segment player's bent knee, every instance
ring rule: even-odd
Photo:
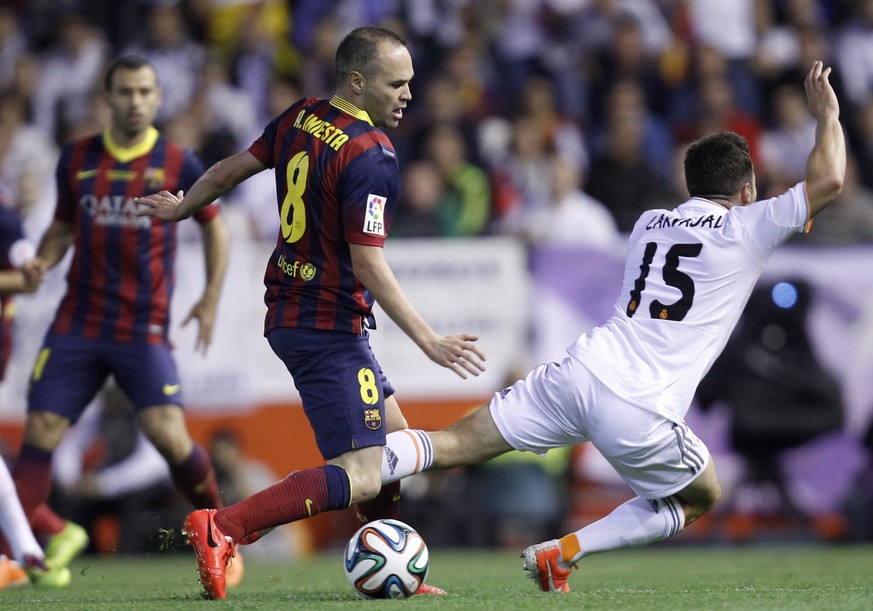
[[[351,503],[356,503],[365,502],[371,500],[377,496],[382,488],[381,480],[377,472],[377,477],[373,477],[369,474],[363,476],[359,474],[358,477],[350,477],[352,494],[351,499]]]
[[[24,434],[24,441],[29,444],[47,450],[53,450],[60,442],[66,430],[70,424],[70,420],[55,413],[41,411],[43,412],[29,412],[27,419]]]

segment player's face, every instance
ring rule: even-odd
[[[381,44],[380,55],[375,63],[377,68],[372,77],[366,80],[361,99],[361,108],[368,113],[375,126],[382,128],[387,127],[392,128],[398,125],[403,116],[403,110],[412,98],[409,84],[414,74],[411,57],[406,47],[385,42]]]
[[[108,93],[108,102],[111,109],[113,128],[131,137],[142,132],[152,125],[161,102],[161,91],[158,86],[156,73],[152,68],[146,66],[136,69],[118,69],[113,75],[110,89]]]

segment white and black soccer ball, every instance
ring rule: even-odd
[[[348,581],[360,596],[367,599],[406,598],[414,594],[426,578],[429,566],[429,556],[427,547],[421,536],[409,525],[394,519],[383,519],[371,522],[361,527],[347,543],[344,556],[344,567]]]

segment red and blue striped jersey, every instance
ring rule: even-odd
[[[0,270],[12,270],[24,261],[17,260],[14,251],[17,245],[26,240],[24,236],[21,218],[17,212],[0,201]],[[0,380],[4,379],[6,367],[12,348],[12,337],[14,313],[13,295],[0,295]]]
[[[58,198],[54,220],[70,223],[74,234],[74,252],[67,278],[68,287],[57,311],[51,331],[122,342],[143,341],[156,344],[168,342],[169,307],[174,285],[174,262],[176,246],[176,224],[151,217],[137,217],[134,198],[165,190],[172,192],[188,189],[203,172],[202,164],[193,152],[176,146],[152,127],[142,143],[127,149],[116,146],[108,132],[74,141],[63,148],[56,172]],[[194,219],[203,224],[219,213],[214,204],[199,210]]]
[[[336,96],[329,100],[309,98],[298,101],[270,123],[248,150],[262,163],[275,169],[278,209],[282,226],[265,273],[267,314],[264,333],[279,327],[306,328],[361,333],[366,318],[371,326],[373,298],[353,274],[349,244],[383,246],[396,208],[400,185],[399,164],[393,146],[384,132],[374,126],[366,112]]]

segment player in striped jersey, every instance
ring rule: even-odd
[[[71,578],[69,569],[65,567],[50,571],[45,564],[45,554],[36,539],[22,508],[12,479],[5,463],[0,460],[0,530],[3,552],[12,558],[0,554],[0,589],[28,582],[28,576],[34,584],[50,587],[64,587]],[[6,206],[0,197],[0,319],[0,342],[2,349],[0,356],[0,381],[4,378],[6,365],[11,351],[11,337],[14,308],[12,296],[17,293],[32,293],[39,288],[39,278],[22,272],[21,266],[35,255],[35,246],[24,236],[21,220],[18,213]]]
[[[805,79],[809,110],[817,122],[816,142],[808,157],[806,179],[778,197],[756,201],[756,182],[747,142],[735,133],[719,132],[692,143],[685,156],[686,185],[691,198],[673,210],[651,210],[641,215],[629,237],[628,254],[620,296],[609,321],[576,339],[564,361],[537,366],[527,377],[496,394],[487,406],[443,430],[431,433],[409,430],[388,435],[382,481],[392,481],[429,468],[448,468],[479,463],[514,449],[542,454],[553,448],[591,441],[637,495],[604,518],[562,538],[527,547],[523,552],[524,566],[543,591],[568,591],[569,570],[584,556],[669,538],[711,508],[720,496],[720,487],[709,451],[683,421],[698,384],[725,345],[767,260],[788,237],[808,229],[811,219],[840,194],[845,174],[846,148],[839,117],[839,104],[829,81],[830,70],[816,60]]]
[[[174,284],[176,225],[135,215],[134,197],[165,189],[186,190],[200,175],[203,167],[193,153],[173,144],[151,125],[162,99],[156,70],[142,58],[122,57],[111,65],[105,78],[106,96],[111,112],[111,126],[101,134],[73,141],[64,147],[56,171],[58,198],[54,219],[42,238],[35,257],[24,268],[38,278],[63,259],[72,244],[74,250],[67,278],[68,289],[58,308],[32,372],[23,443],[12,472],[25,511],[37,531],[51,536],[46,552],[51,566],[64,566],[88,544],[84,529],[59,518],[44,504],[51,490],[51,456],[69,425],[75,422],[111,374],[132,401],[144,432],[168,461],[174,482],[195,507],[213,507],[222,503],[207,452],[190,438],[184,418],[181,387],[168,336],[170,301]],[[209,344],[228,255],[228,235],[217,206],[211,205],[196,215],[203,235],[207,274],[205,290],[187,318],[199,322],[198,347],[205,351]]]
[[[411,97],[412,61],[404,40],[391,31],[368,26],[353,31],[339,45],[336,55],[337,92],[331,99],[301,99],[272,121],[249,149],[213,165],[182,200],[169,191],[136,201],[146,207],[141,213],[175,221],[186,217],[243,180],[270,167],[275,170],[281,229],[265,274],[267,313],[264,334],[291,374],[327,465],[298,471],[264,491],[217,512],[194,511],[186,520],[185,529],[197,555],[203,585],[211,598],[225,598],[223,570],[227,556],[234,551],[222,541],[248,542],[264,529],[356,503],[362,521],[395,516],[399,494],[398,482],[381,489],[379,470],[386,433],[407,426],[390,385],[369,347],[368,330],[375,328],[371,309],[375,300],[430,359],[464,377],[482,372],[484,357],[471,334],[439,336],[409,303],[383,256],[382,248],[396,208],[400,183],[399,166],[395,150],[382,128],[397,126]],[[418,593],[437,593],[437,589],[424,584]]]

